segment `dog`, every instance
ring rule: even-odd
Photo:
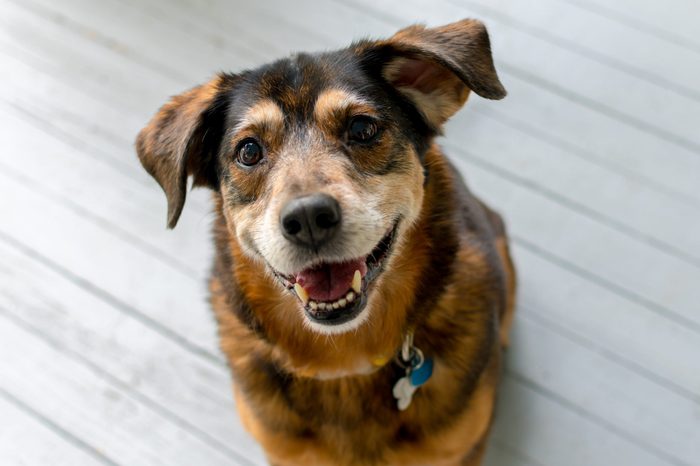
[[[243,425],[262,446],[272,465],[481,465],[493,413],[502,356],[514,313],[515,275],[503,219],[467,190],[461,177],[435,142],[445,122],[464,105],[471,91],[487,99],[502,99],[506,94],[493,65],[488,34],[481,21],[466,19],[440,27],[410,26],[383,40],[361,40],[340,51],[294,55],[246,72],[217,74],[211,81],[171,98],[137,136],[136,147],[141,163],[167,194],[167,227],[175,227],[184,205],[188,181],[213,190],[215,257],[210,283],[210,300],[218,322],[221,347],[232,370],[236,403]]]

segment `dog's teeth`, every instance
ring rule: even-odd
[[[345,298],[341,298],[338,302],[340,307],[342,307],[346,306],[348,302]]]
[[[348,302],[352,302],[353,301],[355,297],[355,293],[352,291],[351,291],[347,293],[346,298]]]
[[[308,293],[306,291],[299,283],[295,283],[294,285],[294,289],[299,298],[305,306],[308,303],[309,299]]]
[[[356,270],[353,277],[352,284],[352,288],[357,294],[361,293],[362,282],[362,278],[360,270]]]
[[[318,303],[314,301],[311,301],[310,300],[309,305],[312,310],[316,310],[318,307]]]
[[[335,301],[337,302],[332,303],[332,308],[334,309],[338,309],[340,306],[339,302]]]
[[[322,302],[318,303],[318,308],[322,310],[324,310],[326,307],[326,303]]]

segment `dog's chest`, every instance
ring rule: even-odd
[[[475,417],[474,429],[465,427],[462,421],[471,411],[466,405],[449,407],[434,400],[450,398],[454,395],[429,382],[417,393],[409,409],[405,412],[399,411],[392,393],[393,385],[402,372],[389,369],[378,377],[369,376],[364,383],[352,384],[345,381],[315,381],[302,379],[285,387],[279,387],[279,396],[272,398],[267,406],[240,406],[247,401],[239,398],[239,410],[247,428],[264,447],[273,464],[286,465],[435,465],[456,464],[464,455],[469,438],[480,436],[483,432],[480,419],[488,420],[488,416]],[[284,399],[284,408],[276,404],[275,400]],[[445,422],[455,426],[444,431]],[[278,422],[283,419],[287,422],[283,428]],[[268,413],[269,418],[261,417],[261,413]],[[484,403],[483,408],[488,409],[490,403]]]

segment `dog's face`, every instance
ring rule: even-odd
[[[297,295],[309,324],[322,332],[343,331],[362,322],[370,286],[381,270],[402,230],[409,227],[418,215],[421,203],[423,170],[418,155],[415,124],[401,112],[389,105],[391,95],[364,75],[349,53],[337,67],[339,55],[335,54],[316,56],[299,55],[250,73],[234,92],[236,96],[228,110],[227,132],[221,150],[221,189],[228,223],[246,253],[263,261],[282,285]]]
[[[408,27],[386,41],[361,42],[341,51],[312,55],[301,54],[237,75],[225,74],[170,100],[139,135],[137,147],[142,163],[164,188],[169,202],[169,226],[174,226],[183,207],[188,177],[221,193],[227,226],[246,255],[265,264],[272,279],[297,296],[300,311],[311,328],[323,333],[339,333],[358,327],[371,312],[373,289],[381,284],[381,273],[389,273],[392,255],[403,248],[402,239],[418,218],[422,209],[426,150],[446,119],[463,105],[471,89],[487,98],[502,98],[505,94],[493,67],[486,30],[476,21],[466,20],[440,28]]]

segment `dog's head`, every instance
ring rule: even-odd
[[[272,276],[297,297],[307,323],[322,333],[338,333],[357,327],[366,318],[374,289],[406,234],[418,218],[422,208],[426,152],[444,122],[464,104],[470,91],[494,100],[506,95],[493,66],[487,32],[479,21],[464,20],[440,28],[410,26],[386,40],[358,42],[340,51],[311,55],[301,54],[240,74],[220,74],[211,81],[171,99],[138,135],[137,150],[142,164],[164,189],[168,200],[168,227],[174,227],[183,208],[188,178],[192,177],[195,186],[207,186],[220,192],[228,228],[247,256],[266,264]]]

